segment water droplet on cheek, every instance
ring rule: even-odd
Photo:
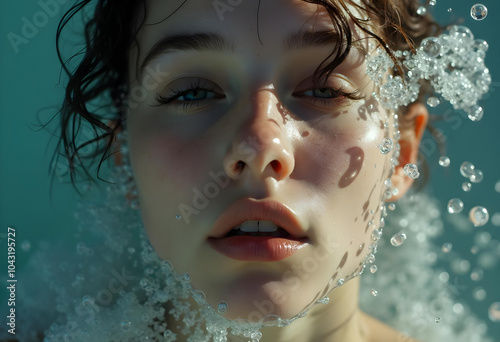
[[[359,147],[352,147],[348,149],[347,148],[346,152],[350,157],[350,161],[349,166],[346,172],[344,173],[339,181],[339,187],[344,188],[348,186],[355,180],[358,175],[363,163],[364,159],[364,151]]]

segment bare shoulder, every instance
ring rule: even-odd
[[[364,322],[367,334],[367,341],[370,342],[421,342],[411,338],[402,333],[395,330],[384,323],[365,313],[361,311],[361,317]]]

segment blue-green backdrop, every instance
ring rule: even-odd
[[[78,196],[69,184],[67,176],[55,179],[50,197],[49,161],[56,141],[46,130],[40,129],[39,124],[48,121],[57,110],[63,95],[64,78],[60,79],[60,67],[55,51],[55,31],[60,18],[70,4],[64,0],[24,1],[3,1],[0,16],[0,253],[1,278],[6,280],[6,239],[7,227],[15,227],[18,246],[24,241],[26,248],[17,250],[17,267],[21,269],[30,253],[42,239],[49,240],[63,238],[70,242],[75,225],[72,213]],[[447,170],[436,165],[439,154],[435,151],[436,145],[426,136],[425,154],[430,166],[431,180],[428,190],[440,200],[444,210],[448,200],[453,197],[461,197],[465,203],[464,216],[473,205],[484,205],[493,214],[500,211],[500,194],[493,189],[500,178],[500,77],[500,67],[498,61],[500,50],[500,4],[496,1],[483,1],[490,13],[484,21],[474,21],[469,14],[473,1],[437,0],[437,4],[432,10],[442,23],[461,22],[472,29],[476,37],[488,41],[490,45],[486,60],[493,78],[493,83],[490,92],[482,103],[485,111],[484,117],[479,123],[473,123],[461,116],[460,125],[455,120],[453,127],[447,122],[437,123],[446,137],[447,153],[452,162]],[[486,271],[481,285],[485,288],[487,295],[485,300],[479,301],[472,299],[472,289],[478,286],[464,275],[458,280],[463,283],[464,299],[473,307],[477,314],[488,322],[490,334],[500,341],[500,324],[488,321],[487,310],[490,303],[500,300],[500,266],[495,264]],[[459,164],[467,159],[484,171],[484,181],[473,185],[473,190],[466,195],[459,186],[464,180],[458,171]],[[474,237],[474,233],[460,234],[453,232],[453,243],[472,264],[473,269],[477,260],[470,252]],[[488,231],[494,240],[500,240],[499,228],[491,222],[477,230]],[[447,110],[447,106],[439,106],[431,111],[439,115]],[[441,238],[442,242],[451,240],[446,235]],[[36,24],[29,30],[27,21]],[[24,34],[27,38],[13,42]],[[500,257],[500,249],[497,248],[497,257]],[[74,26],[75,33],[80,28]],[[2,298],[0,305],[6,303]],[[32,249],[27,248],[28,241]],[[66,170],[59,169],[60,174]]]

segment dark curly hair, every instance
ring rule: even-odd
[[[63,68],[69,78],[62,107],[58,113],[60,120],[60,133],[59,140],[52,163],[62,156],[67,159],[72,183],[75,187],[79,175],[83,175],[85,179],[95,181],[87,168],[100,157],[96,173],[98,180],[102,163],[112,154],[111,147],[118,131],[125,125],[125,107],[124,101],[128,93],[128,56],[133,44],[139,46],[135,36],[145,22],[146,0],[98,0],[95,4],[90,0],[81,0],[70,8],[62,18],[57,29],[56,40],[57,52]],[[329,15],[341,41],[315,71],[315,77],[328,76],[342,63],[349,53],[353,40],[349,24],[349,19],[370,37],[375,38],[394,60],[400,75],[403,71],[401,65],[390,50],[414,50],[424,37],[440,34],[441,28],[429,14],[419,15],[416,10],[421,6],[419,0],[360,0],[360,4],[350,4],[368,13],[369,20],[358,19],[349,9],[345,0],[303,0],[306,2],[323,6]],[[87,10],[92,12],[85,24],[85,48],[67,60],[62,56],[63,32],[75,15]],[[85,141],[79,142],[83,126],[90,126],[93,135]],[[67,65],[76,57],[81,58],[77,67],[71,71]],[[93,153],[81,153],[82,149],[93,147]],[[372,31],[369,24],[378,28],[380,35]],[[419,100],[425,96],[425,87],[422,88]],[[335,56],[332,63],[325,63],[330,56]],[[184,0],[177,10],[188,0]]]

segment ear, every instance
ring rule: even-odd
[[[407,113],[401,118],[399,127],[400,131],[400,138],[399,142],[400,148],[399,164],[395,169],[394,173],[391,178],[393,187],[399,190],[398,194],[391,197],[388,201],[395,201],[402,197],[410,188],[412,185],[414,180],[404,174],[403,168],[407,163],[417,164],[418,151],[421,140],[427,125],[429,114],[427,109],[422,103],[414,103],[409,106]]]

